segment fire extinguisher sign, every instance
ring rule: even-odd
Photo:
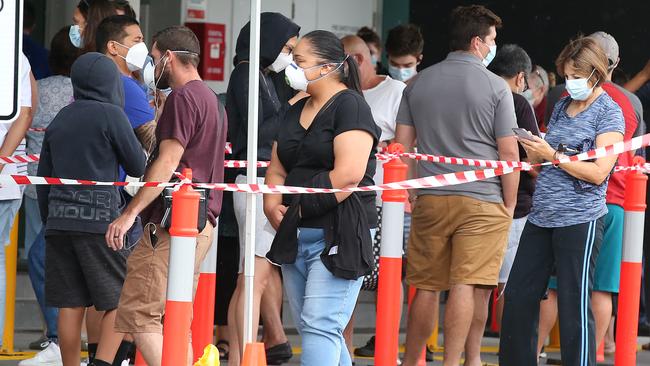
[[[225,49],[226,45],[225,41],[226,37],[226,31],[225,24],[213,23],[186,23],[186,26],[190,28],[197,36],[201,45],[201,62],[199,66],[199,73],[204,80],[217,81],[224,81]]]

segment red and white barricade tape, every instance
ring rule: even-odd
[[[432,188],[459,184],[483,180],[511,173],[516,170],[526,170],[538,166],[547,166],[552,164],[582,161],[596,159],[642,148],[650,145],[650,133],[624,142],[620,142],[576,155],[565,157],[557,161],[534,164],[526,164],[510,162],[502,162],[497,164],[504,165],[497,168],[456,172],[398,182],[372,186],[337,189],[309,188],[273,185],[210,183],[194,183],[195,186],[212,189],[220,190],[259,193],[280,194],[293,194],[326,193],[368,191],[378,191],[398,189],[409,189]],[[164,187],[175,186],[182,183],[158,182],[109,182],[17,175],[0,175],[0,184],[39,185],[94,185],[117,186]],[[647,163],[644,167],[622,167],[626,169],[646,169],[650,167]],[[463,159],[468,160],[477,161],[472,159]]]
[[[6,157],[0,157],[0,163],[10,164],[13,163],[27,163],[38,162],[40,157],[39,154],[31,154],[29,155],[18,155]]]

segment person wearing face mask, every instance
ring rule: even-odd
[[[397,26],[389,31],[386,42],[386,50],[388,58],[388,70],[389,74],[392,78],[400,81],[407,82],[413,78],[417,73],[417,66],[421,63],[423,56],[422,54],[424,45],[424,41],[420,29],[416,25],[410,24],[406,24]]]
[[[528,89],[528,80],[531,74],[532,64],[530,58],[524,49],[514,44],[507,44],[499,48],[496,56],[488,67],[489,70],[502,77],[508,84],[512,92],[518,127],[526,130],[537,136],[540,135],[532,108],[528,101],[523,95]],[[500,295],[506,285],[518,247],[522,231],[532,204],[532,197],[535,187],[536,170],[521,172],[517,196],[517,200],[513,220],[509,230],[508,243],[499,276],[498,290]],[[499,296],[497,310],[497,321],[500,325],[503,312],[503,296]],[[522,161],[526,160],[526,152],[520,145],[519,154]]]
[[[376,193],[371,191],[351,193],[288,195],[264,195],[264,212],[277,232],[270,250],[266,256],[271,262],[282,265],[283,278],[292,314],[302,340],[301,365],[351,366],[352,362],[342,333],[352,314],[365,274],[370,272],[372,265],[372,233],[377,224],[377,213],[375,207]],[[286,69],[287,80],[294,89],[309,93],[310,97],[302,99],[289,108],[272,151],[271,164],[267,171],[265,183],[310,187],[337,188],[373,185],[376,161],[375,152],[381,130],[374,122],[370,108],[362,96],[358,67],[353,58],[345,54],[341,41],[331,32],[318,30],[306,34],[294,48],[293,61]]]
[[[545,292],[553,267],[557,276],[561,339],[562,363],[570,365],[595,365],[596,348],[594,322],[590,300],[594,277],[594,269],[603,239],[605,216],[608,212],[606,197],[609,177],[618,157],[614,155],[581,162],[564,163],[542,167],[538,177],[531,210],[523,233],[505,293],[505,307],[502,323],[499,360],[503,366],[537,365],[537,329],[540,301]],[[557,72],[565,78],[568,95],[556,104],[548,125],[548,131],[544,139],[534,136],[518,139],[526,151],[531,163],[556,160],[623,141],[625,130],[625,122],[620,108],[602,87],[608,76],[608,62],[606,54],[593,38],[580,37],[566,45],[556,60]]]
[[[385,147],[395,138],[395,132],[396,118],[403,91],[406,85],[402,82],[393,79],[389,76],[378,75],[372,57],[370,48],[361,37],[350,35],[341,39],[346,53],[355,59],[359,66],[361,85],[364,97],[371,109],[375,123],[381,128],[380,146]],[[352,344],[354,321],[353,316],[344,333],[348,347],[357,356],[374,357],[375,339],[374,335],[364,346],[354,350]],[[364,278],[362,290],[377,291],[378,273],[379,269],[376,262],[372,273]],[[383,180],[382,161],[377,161],[376,175],[372,178],[376,184],[381,184]],[[379,257],[380,249],[380,232],[373,239],[373,252],[375,260]],[[380,195],[377,195],[377,207],[379,222],[381,222],[381,208],[382,204]]]
[[[169,181],[184,168],[191,168],[194,180],[202,182],[223,182],[224,153],[227,131],[226,115],[215,94],[200,77],[197,68],[200,58],[200,44],[195,34],[187,27],[173,26],[154,34],[151,55],[154,62],[152,79],[158,89],[172,88],[156,127],[156,146],[150,158],[144,177],[144,181]],[[162,224],[165,211],[161,188],[141,188],[122,212],[108,227],[105,236],[106,245],[116,251],[134,243],[125,243],[125,235],[140,215],[144,226],[144,233],[127,260],[127,272],[116,315],[115,328],[118,332],[132,334],[140,351],[148,365],[160,365],[162,354],[162,323],[164,312],[170,250],[170,233]],[[197,284],[199,268],[212,243],[212,233],[221,208],[221,192],[211,190],[207,195],[206,221],[198,223],[201,230],[197,236],[194,272],[194,291]],[[188,346],[188,361],[192,360],[192,349]]]
[[[260,65],[258,131],[258,159],[262,161],[270,161],[272,147],[283,122],[284,114],[289,105],[286,101],[280,101],[270,75],[282,72],[292,61],[292,51],[296,44],[300,27],[280,13],[264,12],[261,16]],[[264,336],[268,363],[287,362],[292,356],[291,347],[284,332],[281,319],[282,283],[278,268],[267,261],[265,257],[271,246],[275,231],[263,214],[262,205],[262,196],[258,195],[258,203],[255,257],[254,314],[253,324],[258,324],[260,313],[264,323]],[[238,37],[234,62],[235,66],[228,85],[226,107],[228,114],[229,136],[233,149],[232,158],[238,160],[247,160],[249,59],[250,22],[241,29]],[[234,214],[239,231],[240,250],[238,283],[229,306],[228,322],[231,327],[229,343],[230,348],[229,361],[238,366],[245,345],[240,344],[243,337],[244,297],[244,257],[246,210],[246,194],[237,192],[232,194]],[[246,183],[245,169],[227,171],[231,182]],[[262,168],[258,170],[258,183],[263,183],[266,169]],[[252,338],[257,339],[256,327]]]
[[[117,14],[116,10],[112,2],[108,0],[80,0],[73,13],[73,24],[70,28],[69,37],[72,44],[84,52],[92,52],[97,51],[96,40],[96,34],[97,28],[104,18]]]
[[[546,131],[546,122],[545,117],[548,101],[549,81],[548,74],[540,65],[534,65],[528,81],[529,85],[529,89],[522,94],[528,101],[533,108],[535,113],[535,117],[538,123],[538,127],[542,133]]]
[[[153,108],[149,104],[147,97],[139,82],[133,74],[142,70],[148,59],[148,50],[138,22],[133,18],[123,15],[115,15],[105,18],[100,24],[96,33],[96,41],[98,52],[103,53],[114,61],[118,67],[123,84],[125,96],[124,110],[145,152],[150,155],[155,145],[155,117]],[[120,177],[122,182],[126,175],[121,170]]]
[[[366,44],[370,51],[371,58],[370,60],[372,64],[375,68],[377,74],[382,75],[388,75],[388,71],[382,63],[382,51],[383,47],[380,36],[378,35],[376,31],[369,27],[365,26],[358,30],[356,35],[362,39]]]
[[[404,365],[416,365],[427,338],[432,333],[435,319],[431,309],[438,300],[439,291],[450,290],[445,315],[444,329],[445,365],[458,365],[464,350],[466,354],[466,365],[480,365],[480,349],[487,313],[487,305],[493,288],[497,286],[500,267],[516,202],[519,176],[519,172],[488,180],[438,188],[411,190],[410,197],[413,207],[411,229],[407,252],[406,281],[417,290],[409,314]],[[445,60],[423,70],[409,82],[403,94],[397,118],[396,140],[410,153],[417,139],[418,152],[427,154],[516,161],[520,158],[512,129],[517,127],[512,92],[504,80],[487,69],[483,60],[490,59],[494,48],[497,28],[501,26],[501,19],[483,5],[460,6],[452,11],[450,21],[450,52]],[[409,159],[409,177],[423,177],[466,170],[463,166],[433,164],[421,161],[417,165]]]
[[[603,240],[595,267],[593,289],[591,301],[594,314],[596,330],[596,344],[599,345],[603,339],[612,318],[612,300],[613,294],[617,294],[619,289],[620,267],[622,253],[623,217],[623,205],[625,189],[625,172],[614,172],[610,177],[607,189],[606,200],[608,212],[604,219]],[[588,37],[595,40],[607,55],[608,65],[605,82],[601,84],[602,88],[621,109],[625,123],[625,131],[624,140],[628,140],[637,135],[639,129],[645,130],[637,118],[643,119],[636,112],[631,99],[620,90],[626,90],[611,81],[611,75],[620,62],[618,44],[612,35],[600,31],[592,34]],[[557,317],[557,282],[555,278],[550,281],[548,301],[543,301],[540,317],[538,348],[540,350]],[[628,166],[632,164],[633,152],[627,152],[618,156],[618,165]],[[613,352],[613,341],[607,342],[605,349],[607,353]]]

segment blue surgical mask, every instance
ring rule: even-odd
[[[73,25],[70,27],[69,34],[69,38],[71,42],[75,47],[80,48],[82,47],[82,44],[83,38],[81,34],[79,25]]]
[[[405,82],[409,80],[417,74],[417,70],[416,66],[408,68],[400,68],[389,64],[388,69],[390,75],[393,79]]]
[[[371,55],[371,64],[374,66],[376,66],[378,62],[378,59],[376,55]]]
[[[594,69],[589,77],[585,78],[575,79],[566,79],[565,88],[573,100],[583,101],[588,99],[598,81],[597,80],[591,88],[590,88],[588,84],[588,80],[594,75],[595,69]]]
[[[494,45],[490,45],[489,48],[489,52],[486,56],[482,61],[483,64],[487,67],[492,61],[495,57],[497,52],[497,46],[496,44]]]

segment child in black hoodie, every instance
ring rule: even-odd
[[[101,338],[95,365],[110,365],[122,335],[114,332],[113,325],[120,294],[126,271],[126,251],[116,252],[107,247],[104,237],[107,227],[120,213],[122,202],[116,186],[62,186],[38,186],[38,198],[41,214],[46,230],[46,305],[59,308],[59,338],[63,362],[66,366],[79,364],[81,323],[83,319],[85,308],[94,305],[98,311],[105,311],[101,329]],[[46,131],[38,169],[38,176],[116,182],[119,177],[118,166],[122,166],[129,176],[142,176],[145,166],[145,156],[123,110],[124,94],[119,72],[113,61],[101,54],[92,52],[81,56],[72,66],[71,75],[75,101],[59,112]]]

